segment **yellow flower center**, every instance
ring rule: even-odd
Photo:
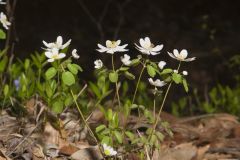
[[[105,155],[109,156],[111,154],[109,150],[104,150]]]
[[[179,54],[178,58],[181,60],[184,60],[183,56]]]
[[[58,59],[58,55],[56,54],[57,55],[53,55],[52,58],[54,59]]]
[[[110,43],[108,47],[111,48],[116,48],[117,46],[117,42],[115,41],[111,41],[111,45]]]
[[[153,50],[151,49],[154,48],[154,43],[153,45],[152,42],[150,46],[146,45],[145,48],[146,49],[149,51]]]

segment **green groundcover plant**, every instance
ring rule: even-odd
[[[228,66],[230,71],[234,73],[234,80],[235,82],[233,86],[218,84],[213,87],[203,95],[199,93],[198,89],[194,89],[192,94],[189,94],[188,96],[180,98],[177,102],[172,102],[172,107],[171,105],[172,112],[174,115],[179,116],[184,116],[196,113],[220,113],[225,112],[236,115],[236,116],[240,117],[240,80],[239,76],[240,56],[236,55],[231,58],[230,58]]]
[[[195,61],[195,57],[187,59],[188,53],[186,49],[180,50],[174,49],[172,53],[168,52],[169,56],[176,60],[178,64],[176,68],[167,67],[166,61],[155,62],[154,57],[158,55],[163,48],[163,44],[155,45],[151,42],[150,37],[140,38],[139,43],[135,43],[135,48],[141,53],[136,57],[132,57],[128,53],[127,44],[121,45],[121,40],[112,41],[107,40],[105,45],[99,44],[97,51],[111,57],[111,66],[109,69],[100,59],[96,59],[93,64],[95,71],[96,81],[83,83],[84,78],[79,76],[79,72],[83,72],[82,68],[78,63],[79,55],[76,49],[69,51],[68,49],[71,44],[71,39],[64,43],[62,37],[58,36],[54,42],[49,42],[43,41],[43,53],[34,53],[30,57],[23,60],[18,59],[13,62],[8,55],[8,47],[0,51],[0,83],[4,86],[0,88],[0,105],[2,110],[10,106],[16,114],[24,114],[24,102],[38,95],[54,114],[58,116],[67,108],[72,107],[77,109],[81,118],[88,129],[89,133],[95,141],[105,159],[123,159],[129,152],[137,152],[142,159],[151,159],[154,151],[159,148],[166,135],[173,136],[168,123],[160,119],[161,115],[169,90],[173,84],[182,85],[186,92],[188,92],[188,86],[186,78],[189,72],[185,71],[181,71],[181,65],[185,62]],[[128,127],[127,122],[131,115],[139,117],[145,117],[148,123],[151,127],[144,132]],[[94,130],[88,125],[87,118],[96,107],[102,112],[107,122],[98,126]],[[0,13],[0,21],[4,28],[0,30],[0,37],[3,41],[6,37],[6,34],[4,30],[8,30],[11,25],[4,13]],[[151,88],[152,106],[147,105],[141,100],[150,95],[143,93],[147,88]],[[133,71],[136,67],[141,68],[140,74],[134,74]],[[126,122],[120,125],[120,114]],[[132,94],[129,84],[135,84]],[[163,128],[161,131],[156,129],[159,124]],[[121,61],[121,66],[116,65],[115,61]],[[86,89],[90,91],[93,96],[88,96]],[[144,80],[144,73],[148,75],[148,79]],[[118,56],[123,52],[123,55]]]

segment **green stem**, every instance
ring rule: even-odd
[[[155,97],[157,90],[157,88],[155,86],[154,94],[153,107],[154,121],[155,119],[156,115],[155,111],[156,113],[156,97]]]
[[[89,125],[88,124],[79,106],[72,90],[71,88],[70,90],[71,94],[73,98],[74,102],[77,107],[79,113],[82,119],[90,134],[92,136],[96,143],[100,151],[102,152],[100,145],[98,142],[98,141]],[[64,72],[65,70],[64,68],[61,63],[61,67]],[[103,153],[102,154],[103,156]]]
[[[41,74],[42,71],[41,68],[39,68],[38,73],[38,84],[40,84]]]
[[[119,108],[121,105],[119,93],[118,82],[118,81],[116,83],[115,81],[116,93],[118,101]],[[112,68],[115,73],[114,61],[114,57],[112,54]]]
[[[132,104],[134,104],[135,100],[139,85],[140,82],[144,71],[146,67],[146,60],[143,65],[143,67],[138,78],[137,84],[135,89],[134,94],[132,101],[131,105]],[[140,109],[138,106],[138,114],[140,118]]]
[[[155,131],[157,125],[160,119],[160,116],[164,105],[168,94],[170,89],[173,82],[172,80],[169,85],[168,86],[168,87],[164,96],[164,98],[162,102],[161,106],[157,115],[157,118],[155,122],[151,133],[149,137],[147,138],[150,140],[152,136]],[[178,72],[181,64],[181,60],[178,66],[177,70]]]
[[[85,118],[77,102],[72,90],[70,90],[72,96],[74,100],[74,102],[77,107],[79,113],[84,123],[88,129],[92,137],[93,137],[97,144],[98,144],[98,141],[90,127],[85,119]]]

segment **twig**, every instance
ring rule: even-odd
[[[184,120],[180,120],[175,123],[179,124],[182,123],[186,123],[197,120],[205,118],[214,117],[220,117],[221,113],[212,113],[214,114],[209,114],[196,116],[183,119]]]
[[[148,150],[145,144],[144,143],[144,148],[147,158],[147,160],[151,160],[149,154]],[[141,133],[137,130],[137,132],[140,138],[141,137],[142,137]]]
[[[108,10],[110,4],[112,0],[108,0],[108,1],[105,5],[102,13],[99,19],[99,23],[103,23],[102,22],[105,17]]]
[[[131,0],[126,0],[121,6],[118,2],[117,7],[119,11],[119,17],[120,17],[118,22],[118,26],[117,24],[114,34],[114,38],[115,40],[118,36],[119,32],[121,28],[122,23],[124,19],[123,10],[127,4],[131,2]]]
[[[77,1],[83,10],[88,16],[93,23],[95,24],[100,35],[101,42],[103,42],[104,38],[105,38],[105,34],[103,30],[102,22],[105,17],[109,7],[111,0],[108,0],[108,1],[105,5],[103,10],[99,19],[95,18],[88,8],[87,7],[83,2],[82,0],[79,0]]]
[[[6,48],[10,45],[11,35],[14,24],[14,15],[17,2],[17,0],[14,0],[12,5],[11,7],[10,0],[7,0],[6,8],[8,17],[9,17],[9,21],[11,22],[11,26],[9,28],[7,33],[7,37],[5,45],[5,49]],[[11,48],[13,47],[9,47],[11,52],[11,54],[13,54],[13,50]]]
[[[7,156],[10,156],[21,144],[25,141],[26,141],[27,138],[30,137],[35,130],[35,129],[39,127],[39,125],[43,122],[39,122],[33,129],[32,131],[28,133],[29,134],[25,136],[22,140],[23,141],[21,141],[15,146],[13,150],[8,153]]]

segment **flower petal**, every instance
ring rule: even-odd
[[[46,61],[50,62],[54,62],[54,60],[55,59],[51,58]]]
[[[61,49],[63,49],[70,45],[71,41],[71,40],[72,39],[68,40],[65,44],[61,46]]]
[[[107,40],[106,43],[106,47],[108,47],[109,48],[112,44],[113,43],[109,40]]]
[[[56,45],[60,47],[61,46],[62,46],[63,41],[62,36],[58,36],[56,41]]]
[[[158,63],[158,67],[162,70],[166,64],[166,62],[165,61],[161,61]]]
[[[177,58],[172,54],[173,53],[167,52],[169,55],[171,57],[175,59]]]
[[[52,58],[52,54],[53,56],[52,52],[48,51],[46,53],[45,51],[45,56],[48,58]]]
[[[179,51],[176,49],[174,49],[173,52],[174,56],[178,58],[179,56]]]
[[[148,78],[149,82],[151,85],[155,85],[153,79],[152,78]]]
[[[117,46],[119,46],[121,42],[121,40],[117,40],[116,43]]]
[[[104,45],[98,44],[96,45],[101,49],[105,49],[107,47],[102,46]]]
[[[58,55],[58,59],[61,59],[65,57],[67,55],[65,53],[61,53]]]
[[[185,59],[187,57],[188,53],[186,49],[184,49],[180,52],[180,56],[183,58],[181,59]]]
[[[147,48],[151,46],[151,42],[149,37],[145,37],[145,45]]]
[[[197,58],[195,57],[191,57],[193,58],[188,58],[184,60],[184,61],[188,62],[193,61]]]
[[[152,56],[160,54],[160,52],[157,52],[149,51],[151,55],[154,55]]]
[[[143,38],[140,38],[139,42],[142,48],[143,47],[145,46],[145,40],[144,42]]]
[[[153,48],[152,47],[152,51],[157,52],[161,50],[162,50],[163,46],[162,44],[160,45],[158,45]]]

